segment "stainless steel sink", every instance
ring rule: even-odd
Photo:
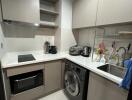
[[[122,67],[118,67],[113,65],[107,64],[106,65],[98,67],[98,69],[99,69],[106,72],[121,78],[123,78],[126,72],[126,69]]]

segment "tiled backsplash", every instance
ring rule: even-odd
[[[79,35],[78,44],[81,45],[87,45],[93,47],[94,43],[95,29],[96,28],[91,29],[93,28],[89,29],[83,29],[79,30]]]
[[[127,32],[132,32],[132,25],[124,25],[120,26],[114,26],[100,27],[96,29],[96,35],[95,44],[94,48],[98,48],[99,47],[99,43],[103,42],[104,43],[107,50],[108,50],[107,52],[109,55],[108,57],[107,55],[107,59],[109,59],[110,53],[112,52],[112,43],[115,42],[116,50],[117,50],[121,47],[125,47],[127,51],[127,49],[128,45],[130,44],[132,45],[132,33],[127,34]],[[131,47],[129,51],[130,52],[126,54],[130,56],[132,56],[132,46]],[[119,60],[122,60],[123,59],[121,55],[125,52],[122,50],[120,50],[122,51],[118,53],[119,55],[122,59]],[[126,59],[128,59],[128,56],[126,56]],[[121,31],[123,34],[120,34]],[[118,61],[121,62],[122,64],[122,61]]]

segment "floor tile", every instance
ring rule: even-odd
[[[65,95],[63,91],[64,90],[59,90],[61,91],[58,91],[43,98],[37,99],[40,100],[69,100]]]

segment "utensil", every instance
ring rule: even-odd
[[[127,49],[127,51],[128,53],[131,47],[131,43],[129,43]]]
[[[115,56],[116,50],[116,42],[114,40],[112,43],[112,48],[109,59],[111,59],[114,54]]]

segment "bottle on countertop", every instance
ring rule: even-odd
[[[49,53],[50,46],[50,42],[48,41],[47,40],[44,44],[44,53],[47,54]]]
[[[106,62],[105,55],[102,55],[101,59],[100,60],[101,63],[105,64]]]

